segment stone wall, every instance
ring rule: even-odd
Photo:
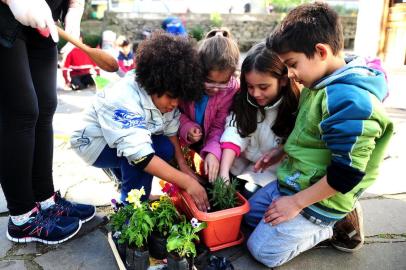
[[[281,19],[281,14],[262,15],[258,14],[253,15],[247,14],[221,14],[222,26],[230,29],[235,38],[238,42],[242,51],[246,51],[254,44],[264,39],[274,28]],[[162,20],[168,15],[164,14],[148,14],[126,13],[116,13],[110,12],[105,14],[104,19],[101,23],[100,27],[96,27],[94,23],[86,30],[86,23],[81,24],[85,33],[91,31],[94,35],[97,31],[101,32],[101,29],[114,31],[120,35],[124,35],[130,38],[134,42],[139,42],[142,38],[142,31],[146,29],[160,29]],[[185,22],[188,31],[196,27],[201,27],[206,32],[211,28],[212,24],[209,14],[183,14],[178,16]],[[352,50],[354,42],[356,26],[356,17],[342,17],[342,22],[344,27],[345,45],[345,50]]]

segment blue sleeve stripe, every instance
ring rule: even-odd
[[[332,159],[342,164],[351,166],[351,153],[353,148],[357,141],[358,136],[362,134],[364,126],[364,120],[368,119],[372,113],[372,105],[369,92],[350,85],[337,84],[329,86],[326,90],[326,97],[328,116],[319,124],[322,131],[322,139],[326,144],[332,153]]]

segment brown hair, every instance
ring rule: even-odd
[[[330,46],[334,55],[337,55],[343,48],[343,32],[341,23],[338,14],[326,4],[317,2],[310,4],[303,4],[290,11],[288,14],[278,26],[267,40],[267,47],[279,54],[286,53],[291,51],[296,52],[303,53],[309,58],[313,58],[315,51],[315,45],[319,42]]]
[[[260,111],[262,116],[261,123],[265,118],[265,111],[264,107],[251,105],[257,103],[253,100],[248,100],[249,96],[245,75],[250,72],[254,71],[267,74],[280,80],[285,77],[287,78],[287,69],[274,52],[266,48],[265,41],[256,45],[249,50],[242,64],[240,78],[241,82],[240,91],[235,95],[231,110],[235,114],[238,133],[243,137],[247,137],[257,129],[257,112]],[[286,86],[282,86],[279,94],[279,98],[283,98],[279,107],[276,119],[272,127],[270,127],[277,136],[287,139],[295,124],[296,114],[300,92],[296,85],[291,81]]]
[[[205,39],[201,43],[198,50],[199,55],[206,77],[210,71],[215,70],[229,70],[227,69],[235,70],[238,66],[240,54],[239,49],[237,44],[232,37],[230,31],[224,28],[218,29],[213,29],[206,34]]]

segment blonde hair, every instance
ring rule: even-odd
[[[233,38],[229,30],[224,28],[217,29],[213,29],[206,34],[205,39],[201,43],[198,50],[199,55],[204,71],[206,75],[213,70],[236,70],[239,62],[240,54],[239,49],[237,44]]]

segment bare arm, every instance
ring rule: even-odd
[[[182,152],[179,142],[179,140],[177,136],[172,136],[168,137],[172,144],[173,144],[175,153],[175,158],[181,171],[184,173],[188,174],[188,175],[196,180],[198,180],[197,176],[196,175],[193,171],[187,164]]]
[[[229,176],[230,169],[235,159],[236,155],[235,151],[231,149],[223,149],[221,161],[220,165],[220,169],[219,176],[225,178],[223,179],[227,179],[231,178]]]

